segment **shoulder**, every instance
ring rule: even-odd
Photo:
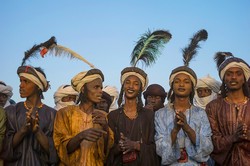
[[[122,108],[121,107],[108,113],[107,117],[110,119],[111,117],[111,119],[118,116],[121,112],[122,114]]]

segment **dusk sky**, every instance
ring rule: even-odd
[[[57,43],[73,50],[103,71],[105,78],[103,85],[109,85],[116,86],[120,91],[120,73],[123,68],[130,66],[131,53],[136,43],[140,36],[149,30],[152,31],[161,29],[167,30],[172,34],[172,38],[165,46],[162,50],[155,64],[150,67],[142,66],[140,62],[137,67],[143,68],[148,75],[150,84],[157,83],[161,85],[168,91],[169,89],[169,76],[172,70],[177,67],[183,65],[182,56],[182,49],[188,45],[193,34],[202,29],[206,29],[208,33],[208,40],[200,43],[200,48],[195,58],[190,62],[190,66],[196,73],[198,77],[203,77],[209,74],[213,77],[219,80],[218,74],[215,63],[213,59],[215,53],[219,51],[225,51],[230,52],[250,63],[250,0],[211,0],[207,1],[195,0],[156,0],[152,1],[146,0],[135,0],[119,1],[115,0],[95,1],[86,1],[74,0],[70,1],[60,0],[51,1],[47,0],[42,1],[14,0],[8,1],[2,1],[0,7],[0,14],[1,22],[0,33],[1,63],[0,80],[13,87],[13,98],[16,102],[25,101],[19,95],[19,78],[16,72],[21,63],[25,51],[29,49],[35,44],[39,44],[47,40],[52,36],[56,37]],[[43,68],[51,85],[51,89],[44,93],[45,98],[44,103],[54,108],[54,103],[53,94],[60,85],[65,84],[70,84],[71,78],[81,71],[85,71],[91,69],[88,65],[79,60],[69,58],[65,56],[59,57],[49,55],[44,58],[39,57],[31,59],[26,63],[35,67],[39,66]]]

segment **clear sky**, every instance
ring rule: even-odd
[[[190,67],[194,69],[198,77],[202,77],[208,74],[219,80],[216,66],[213,60],[214,54],[219,51],[228,51],[250,63],[250,0],[211,0],[207,1],[195,0],[131,0],[121,1],[115,0],[91,1],[73,0],[69,1],[63,0],[54,0],[32,1],[24,0],[20,1],[16,0],[0,1],[0,18],[1,22],[0,31],[1,66],[0,75],[0,80],[13,87],[14,94],[12,98],[17,102],[25,100],[19,97],[19,79],[16,73],[17,68],[20,66],[25,51],[29,49],[35,44],[39,44],[47,40],[52,36],[55,36],[58,44],[68,47],[81,55],[98,68],[102,70],[105,76],[105,80],[103,85],[115,85],[120,91],[120,73],[123,68],[130,66],[130,55],[134,47],[136,42],[142,34],[149,30],[153,31],[160,29],[168,30],[172,34],[172,38],[165,46],[155,64],[151,67],[146,68],[139,64],[148,74],[150,84],[157,83],[161,85],[168,91],[169,89],[168,81],[171,70],[179,66],[183,65],[181,49],[187,46],[194,33],[201,29],[206,29],[208,33],[208,37],[207,41],[200,44],[200,48],[197,55],[190,63]],[[85,71],[91,69],[88,65],[78,60],[71,60],[67,57],[57,57],[50,56],[43,58],[39,58],[31,59],[26,65],[39,66],[43,68],[51,85],[51,89],[44,93],[45,99],[43,102],[50,106],[54,106],[53,94],[60,85],[65,84],[70,84],[71,78],[81,71]]]

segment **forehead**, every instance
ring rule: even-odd
[[[225,71],[228,72],[235,72],[242,71],[243,72],[242,68],[238,67],[231,67]]]
[[[140,80],[137,76],[131,75],[127,77],[125,81],[136,81],[140,82]]]
[[[177,79],[186,79],[191,80],[189,76],[189,75],[182,73],[178,74],[177,74],[174,79],[174,80]]]
[[[93,86],[98,85],[102,85],[102,80],[99,78],[97,78],[92,81],[87,83],[87,86]]]

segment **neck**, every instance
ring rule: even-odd
[[[85,103],[81,103],[79,106],[82,111],[88,114],[93,112],[93,103],[87,102]]]
[[[236,104],[245,102],[247,99],[247,98],[242,91],[231,91],[227,93],[227,95],[226,99],[228,102]]]
[[[35,97],[28,97],[25,102],[26,102],[26,104],[29,108],[40,107],[42,105],[41,98],[37,96],[33,96]]]
[[[130,100],[126,99],[125,101],[124,108],[127,112],[136,112],[137,110],[137,104],[136,100]]]
[[[173,103],[174,104],[174,108],[177,110],[184,111],[189,108],[190,108],[191,104],[189,101],[189,98],[184,98],[176,97]]]

